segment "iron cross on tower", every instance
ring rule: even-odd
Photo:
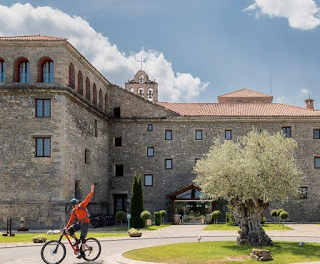
[[[142,71],[142,63],[147,61],[144,59],[143,58],[141,55],[140,61],[139,59],[137,62],[140,62],[141,68]]]

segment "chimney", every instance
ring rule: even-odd
[[[312,110],[314,110],[314,100],[310,98],[310,96],[309,94],[309,99],[308,97],[305,101],[305,108]]]

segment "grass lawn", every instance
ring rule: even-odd
[[[123,254],[126,258],[145,261],[154,262],[185,264],[208,264],[243,263],[256,263],[258,261],[248,258],[249,254],[253,248],[258,248],[251,246],[241,246],[232,241],[216,241],[218,242],[183,243],[159,246],[129,251]],[[273,246],[262,248],[271,250],[271,252],[273,259],[272,264],[283,264],[301,262],[305,262],[320,261],[320,243],[307,243],[302,247],[300,247],[298,242],[274,242]],[[242,259],[242,261],[238,261],[235,259]]]
[[[208,231],[217,230],[239,230],[239,227],[237,226],[231,226],[227,224],[211,224],[207,226],[202,230]],[[285,225],[281,224],[264,224],[263,227],[264,230],[293,230],[293,229]]]

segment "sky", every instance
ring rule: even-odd
[[[159,100],[174,102],[217,102],[217,96],[236,90],[246,88],[274,95],[274,102],[304,106],[304,100],[310,95],[315,101],[315,106],[320,109],[320,0],[89,0],[44,0],[14,1],[0,0],[0,36],[37,34],[52,35],[65,37],[110,81],[122,87],[127,80],[132,79],[136,71],[140,69],[139,59],[145,60],[142,66],[151,79],[155,79],[159,84]]]

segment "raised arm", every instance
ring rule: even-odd
[[[94,191],[94,184],[91,185],[91,190],[90,192],[84,200],[80,205],[81,206],[85,208],[87,207],[88,203],[89,203],[91,198],[92,198]]]

